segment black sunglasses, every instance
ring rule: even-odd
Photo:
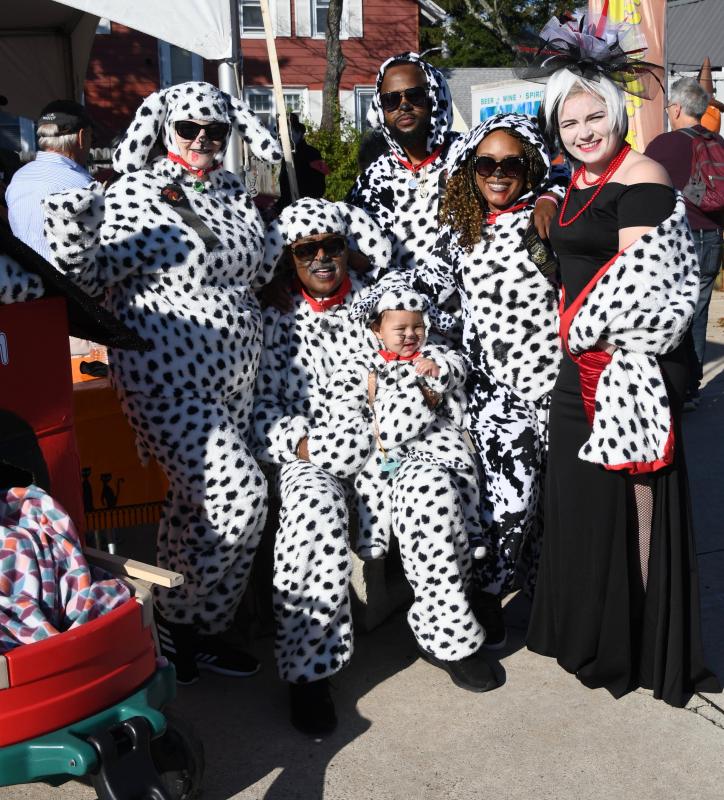
[[[515,179],[524,177],[528,166],[525,158],[517,156],[509,156],[497,161],[489,156],[482,155],[476,157],[473,162],[475,171],[480,177],[487,178],[493,175],[499,170],[504,177]]]
[[[326,256],[334,258],[339,256],[345,251],[347,244],[344,236],[334,235],[320,240],[298,244],[291,247],[291,251],[294,257],[303,263],[308,263],[313,260],[321,248]]]
[[[194,141],[197,137],[200,131],[204,130],[205,134],[209,140],[217,142],[223,141],[229,133],[230,124],[222,122],[213,122],[205,124],[201,124],[189,120],[185,121],[175,121],[175,129],[178,135],[185,140]]]
[[[387,92],[380,95],[380,103],[383,110],[388,113],[397,109],[400,105],[404,96],[405,100],[415,107],[421,108],[426,106],[428,101],[428,94],[427,86],[418,86],[396,91]]]

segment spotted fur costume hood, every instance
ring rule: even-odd
[[[391,248],[389,241],[375,221],[365,211],[346,203],[305,197],[286,207],[277,218],[267,226],[265,240],[264,273],[274,273],[286,247],[303,237],[337,233],[343,234],[348,240],[348,245],[367,256],[375,272],[384,271],[389,263]]]
[[[625,469],[632,472],[647,471],[669,462],[672,456],[671,417],[667,392],[657,358],[673,350],[682,340],[691,322],[699,293],[699,265],[686,217],[685,201],[679,193],[673,214],[608,263],[599,273],[600,277],[589,292],[582,292],[561,317],[561,333],[573,356],[592,350],[601,337],[617,347],[611,360],[600,375],[595,395],[595,412],[591,435],[579,452],[579,458],[614,469]]]
[[[367,116],[370,124],[381,129],[391,151],[383,154],[358,178],[350,193],[350,201],[370,213],[383,229],[393,244],[391,267],[399,269],[408,269],[427,257],[437,237],[438,202],[444,186],[444,156],[450,144],[458,135],[452,132],[452,102],[448,84],[440,71],[420,58],[416,53],[406,52],[385,61],[378,72],[375,94]],[[385,124],[380,101],[380,90],[385,73],[389,66],[400,62],[406,62],[419,67],[426,75],[432,115],[427,143],[428,153],[443,149],[435,160],[415,174],[399,160],[407,158],[403,150],[391,136]]]
[[[523,208],[493,216],[485,226],[481,240],[468,252],[460,245],[456,232],[448,225],[444,226],[432,256],[415,271],[414,285],[443,303],[458,291],[463,309],[463,348],[471,368],[514,390],[522,399],[535,401],[550,393],[556,378],[561,358],[558,334],[558,290],[536,267],[523,243],[523,237],[530,224],[535,201],[550,177],[550,160],[544,140],[536,123],[526,115],[506,114],[492,117],[473,129],[452,146],[448,159],[452,176],[463,169],[482,139],[495,130],[514,130],[518,136],[534,146],[542,159],[546,172],[540,184],[521,197]]]

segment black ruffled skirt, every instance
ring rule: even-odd
[[[675,706],[683,706],[694,691],[721,692],[717,678],[705,667],[701,640],[698,578],[686,470],[679,423],[684,391],[688,380],[688,363],[682,347],[661,361],[675,417],[676,451],[673,465],[653,475],[654,511],[646,591],[641,576],[631,481],[626,474],[606,470],[577,458],[578,451],[591,432],[582,405],[576,366],[566,357],[552,398],[543,549],[527,641],[530,650],[555,659],[590,688],[606,687],[616,698],[638,687],[651,688],[656,696]]]

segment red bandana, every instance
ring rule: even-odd
[[[426,166],[436,160],[443,150],[443,146],[440,146],[429,156],[423,161],[418,164],[414,165],[410,162],[403,159],[393,152],[393,154],[402,165],[407,169],[415,173],[419,171]]]
[[[191,165],[180,156],[170,151],[167,154],[168,159],[173,162],[181,165],[188,171],[198,178],[202,178],[213,171],[220,168],[223,164],[215,164],[208,168],[204,169],[199,169]]]
[[[412,361],[420,356],[420,351],[418,351],[409,356],[402,356],[393,352],[385,350],[378,350],[379,355],[387,362],[396,361]]]
[[[486,213],[486,224],[495,224],[499,216],[521,210],[527,207],[529,204],[524,202],[499,211],[490,211]]]
[[[300,282],[298,285],[300,292],[315,313],[322,313],[333,307],[341,304],[351,289],[351,278],[347,275],[342,282],[336,292],[332,295],[325,298],[315,298],[308,294]]]

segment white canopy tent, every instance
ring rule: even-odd
[[[212,60],[232,59],[232,44],[239,39],[232,36],[231,7],[229,0],[174,0],[172,14],[167,0],[144,0],[143,4],[134,0],[65,0],[61,3],[50,0],[24,0],[20,2],[4,2],[0,19],[0,63],[2,67],[0,92],[8,101],[2,110],[14,115],[36,118],[40,108],[52,99],[67,97],[81,98],[91,48],[99,18],[103,17],[159,38]]]
[[[240,56],[238,0],[174,0],[172,9],[168,0],[65,0],[24,0],[17,2],[4,1],[0,19],[0,93],[7,101],[1,109],[8,114],[35,119],[45,104],[56,98],[81,98],[90,52],[99,18],[106,18],[158,38],[211,60],[219,60],[219,86],[238,97],[237,79],[234,70]],[[293,193],[297,191],[286,119],[282,114],[280,131]],[[276,56],[267,0],[262,0],[270,59],[275,64]],[[233,141],[225,160],[226,167],[234,171],[239,168],[238,141]],[[274,81],[281,97],[281,82],[277,75]]]

